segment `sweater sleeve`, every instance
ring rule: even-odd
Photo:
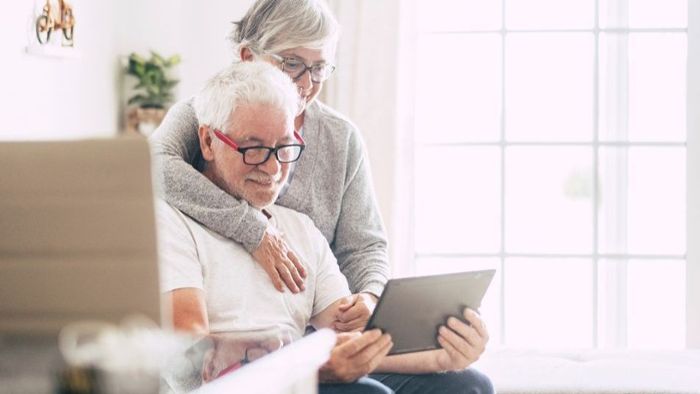
[[[350,136],[348,162],[344,192],[332,248],[342,272],[348,279],[352,293],[365,292],[380,296],[389,276],[389,268],[386,236],[372,184],[369,165],[359,133],[355,130]]]
[[[221,235],[240,243],[251,253],[256,249],[263,237],[268,221],[261,212],[249,206],[247,202],[239,200],[225,192],[200,173],[193,165],[201,157],[198,133],[198,122],[191,100],[175,104],[169,111],[161,124],[151,137],[155,168],[154,177],[157,193],[165,200],[173,206]]]

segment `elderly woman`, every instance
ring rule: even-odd
[[[327,240],[354,294],[342,306],[333,328],[339,331],[350,331],[364,327],[388,277],[386,238],[371,183],[369,167],[359,132],[351,122],[315,99],[334,69],[332,64],[339,30],[339,26],[325,4],[317,0],[258,0],[236,26],[231,36],[236,56],[242,61],[265,61],[277,66],[295,82],[303,103],[294,126],[306,142],[306,151],[290,172],[288,184],[275,203],[308,215]],[[288,247],[282,234],[277,233],[262,213],[218,188],[192,166],[200,160],[197,119],[191,100],[175,104],[153,137],[158,167],[156,175],[164,200],[214,231],[243,245],[265,270],[278,290],[283,291],[285,286],[295,293],[304,290],[304,265]],[[459,392],[492,392],[488,378],[470,369],[443,374],[403,375],[399,374],[371,375],[373,379],[362,378],[361,392]],[[366,374],[365,365],[378,365],[383,355],[371,349],[379,345],[379,338],[366,333],[359,336],[342,336],[340,340],[355,349],[351,354],[332,354],[328,365],[321,370],[321,379],[328,382],[356,380]],[[466,339],[463,349],[448,348],[444,356],[460,360],[459,365],[466,367],[479,357],[488,338],[480,318],[473,313],[467,319],[480,330],[464,325],[447,335],[458,335]],[[350,392],[352,386],[327,384],[321,386],[321,393]],[[358,366],[344,374],[328,373],[336,363]],[[391,372],[402,371],[404,366],[400,363],[391,367]],[[256,141],[245,141],[241,147],[255,146]],[[417,373],[407,368],[404,373]]]

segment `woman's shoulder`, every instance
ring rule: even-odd
[[[309,111],[312,116],[320,125],[323,128],[329,129],[333,132],[348,134],[355,134],[359,133],[357,126],[348,117],[318,100],[310,105]]]
[[[356,155],[361,153],[364,144],[362,136],[357,126],[348,117],[325,104],[316,100],[308,110],[315,127],[317,127],[319,132],[325,136],[325,140],[337,148],[354,152]]]

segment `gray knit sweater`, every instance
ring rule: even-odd
[[[369,292],[380,296],[389,274],[386,237],[373,190],[369,166],[361,137],[355,126],[341,115],[316,100],[306,108],[303,135],[307,146],[291,175],[288,187],[275,203],[307,214],[327,239],[342,272],[348,279],[352,292]],[[214,231],[243,245],[249,252],[255,250],[262,239],[267,223],[266,217],[258,210],[224,192],[195,169],[192,164],[199,160],[198,123],[191,99],[174,105],[151,138],[156,164],[155,178],[158,191],[165,200]]]

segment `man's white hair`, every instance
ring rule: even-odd
[[[239,59],[241,46],[246,46],[258,53],[270,52],[274,53],[288,49],[299,47],[318,49],[330,48],[331,52],[334,52],[340,32],[340,26],[324,0],[258,0],[251,7],[243,18],[239,21],[234,23],[234,27],[229,37],[233,46],[235,58]]]
[[[294,84],[288,75],[268,63],[260,61],[235,62],[209,80],[194,100],[194,107],[199,124],[224,131],[230,116],[239,105],[252,104],[269,104],[284,112],[288,121],[292,124],[300,109],[301,99]]]

